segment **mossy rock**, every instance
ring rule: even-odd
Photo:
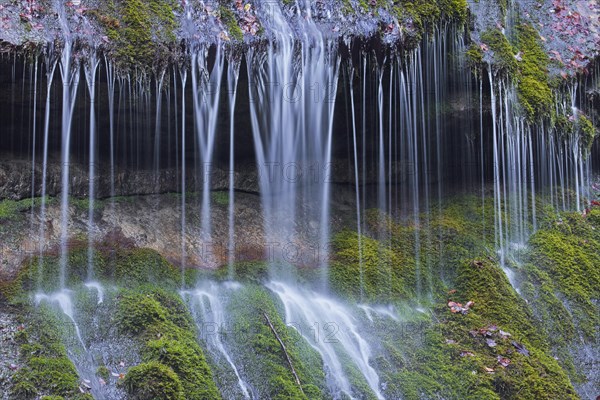
[[[142,355],[145,363],[157,363],[173,372],[181,386],[181,392],[185,399],[198,400],[221,399],[213,379],[211,370],[199,345],[196,341],[197,334],[190,315],[181,298],[174,293],[168,292],[156,287],[147,286],[136,290],[124,291],[119,302],[116,318],[117,324],[123,333],[134,335],[142,344]]]
[[[518,68],[515,56],[518,53],[512,45],[501,31],[497,29],[491,29],[481,33],[481,40],[493,53],[493,63],[492,67],[502,72],[510,77],[516,73]]]
[[[148,70],[152,69],[159,70],[167,65],[175,53],[177,38],[175,32],[178,26],[175,13],[179,6],[178,2],[170,0],[111,0],[89,14],[104,28],[112,45],[113,58],[121,70]]]
[[[129,369],[122,384],[131,397],[130,398],[136,400],[153,400],[157,399],[168,400],[185,400],[186,398],[183,390],[183,386],[178,376],[171,368],[156,361],[144,363]]]
[[[572,310],[575,321],[587,339],[595,340],[600,324],[597,307],[594,303],[600,296],[600,272],[597,267],[600,263],[600,226],[598,218],[600,211],[594,209],[587,218],[578,213],[565,213],[560,220],[555,221],[552,225],[537,232],[530,238],[528,256],[529,263],[533,265],[542,273],[547,275],[547,280],[552,282],[552,288],[565,296]]]
[[[235,331],[230,344],[242,365],[253,365],[246,371],[248,381],[255,386],[262,398],[306,400],[310,392],[310,399],[323,397],[323,391],[326,387],[322,361],[319,355],[308,343],[304,341],[296,330],[286,325],[281,316],[283,310],[275,302],[267,290],[259,286],[248,284],[234,292],[228,306]],[[303,393],[296,383],[280,344],[266,322],[265,315],[266,313],[285,346],[303,387],[309,389]]]
[[[386,244],[365,236],[360,237],[355,233],[347,231],[336,235],[332,241],[334,256],[330,267],[329,280],[331,289],[346,298],[358,301],[368,300],[373,301],[407,300],[412,297],[415,284],[414,262],[403,257],[389,248]]]
[[[520,104],[524,109],[526,115],[530,121],[536,121],[542,118],[547,118],[551,117],[554,98],[548,76],[548,72],[549,58],[544,48],[542,47],[538,32],[529,25],[522,24],[517,27],[517,41],[516,45],[521,54],[521,60],[519,63],[519,74],[517,88]]]
[[[108,281],[121,287],[134,288],[150,284],[159,284],[164,288],[175,289],[180,287],[182,279],[181,271],[177,269],[156,251],[143,248],[121,248],[99,243],[96,249],[92,250],[92,261],[96,278],[101,281]],[[31,291],[38,287],[47,294],[60,289],[60,255],[44,255],[28,259],[12,281],[0,282],[0,294],[5,298],[12,301],[27,301],[27,292]],[[75,287],[88,280],[88,248],[87,241],[71,241],[67,259],[66,275],[67,279],[66,287]]]
[[[49,308],[41,306],[38,309],[25,311],[27,324],[25,329],[28,335],[20,335],[21,341],[20,354],[24,365],[13,375],[13,385],[11,389],[11,397],[21,399],[31,399],[43,396],[50,398],[79,399],[90,399],[79,392],[79,377],[73,364],[69,359],[65,348],[61,341],[63,336],[61,329],[65,321],[60,321]]]

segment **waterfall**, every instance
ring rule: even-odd
[[[352,311],[345,305],[333,299],[316,292],[291,286],[282,282],[272,281],[265,285],[279,297],[284,306],[286,324],[297,330],[302,336],[322,356],[326,372],[326,376],[330,390],[336,400],[346,395],[353,399],[362,397],[355,393],[348,374],[348,368],[357,367],[370,388],[378,399],[383,399],[380,388],[379,376],[370,363],[372,352],[371,346]]]
[[[187,254],[186,247],[186,132],[185,128],[186,124],[186,117],[185,119],[186,111],[185,90],[187,79],[187,70],[181,68],[180,75],[182,88],[181,101],[182,118],[181,129],[181,265],[182,285],[185,285],[185,274]]]
[[[201,220],[203,238],[207,244],[211,241],[210,185],[212,170],[212,161],[216,130],[222,77],[224,68],[224,55],[221,46],[217,46],[217,53],[212,71],[208,72],[208,48],[201,47],[192,51],[190,67],[191,71],[193,95],[194,124],[200,158],[202,165],[202,187]],[[212,260],[204,260],[209,262]]]
[[[235,120],[235,107],[241,58],[232,55],[229,59],[227,74],[228,95],[229,105],[229,123],[230,127],[229,138],[229,167],[228,218],[228,241],[227,245],[228,257],[228,273],[229,279],[233,279],[233,265],[235,257],[235,165],[235,128],[234,124]]]
[[[93,279],[94,275],[93,264],[93,248],[94,226],[96,175],[96,150],[97,145],[96,132],[96,117],[95,113],[96,99],[96,75],[99,63],[99,60],[94,50],[84,65],[85,76],[89,94],[90,107],[89,112],[90,116],[89,129],[89,181],[88,202],[89,202],[88,211],[88,279]]]
[[[47,177],[48,154],[50,122],[51,90],[54,74],[57,63],[53,49],[50,44],[47,50],[45,59],[46,71],[46,95],[44,121],[43,159],[42,163],[41,194],[40,219],[39,230],[39,244],[38,280],[37,285],[39,289],[42,282],[43,272],[43,260],[42,255],[44,251],[44,243],[46,238],[46,234],[45,230],[46,226],[46,199]]]
[[[226,327],[228,322],[228,317],[226,314],[226,301],[230,292],[238,289],[242,286],[233,282],[226,282],[222,284],[217,284],[213,282],[206,282],[198,288],[194,290],[181,292],[182,296],[187,299],[193,316],[195,317],[202,340],[206,343],[213,357],[222,358],[237,379],[237,384],[239,388],[239,393],[235,393],[233,398],[239,398],[240,394],[245,399],[258,398],[246,381],[242,377],[241,373],[235,363],[232,356],[223,340],[223,331]]]
[[[308,240],[317,253],[325,282],[327,253],[331,163],[332,129],[340,60],[334,42],[324,39],[310,19],[310,6],[298,9],[305,28],[299,42],[295,43],[292,31],[277,4],[271,4],[268,29],[274,33],[274,40],[269,43],[266,54],[249,49],[247,58],[252,130],[258,168],[262,204],[264,213],[265,245],[273,250],[273,257],[292,263],[301,261],[294,256],[301,247],[301,240]],[[310,231],[309,238],[301,238],[297,229],[301,224],[307,224]]]

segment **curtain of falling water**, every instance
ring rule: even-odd
[[[182,287],[185,285],[185,273],[187,256],[186,247],[186,189],[186,128],[185,130],[186,122],[186,104],[185,91],[187,79],[187,70],[183,67],[180,71],[181,84],[182,88],[181,93],[181,113],[182,117],[181,128],[181,262]]]
[[[310,19],[309,7],[301,10],[304,23],[303,35],[297,43],[278,5],[270,4],[270,30],[275,34],[275,40],[269,44],[266,54],[250,49],[247,56],[248,77],[251,100],[251,120],[257,163],[260,169],[259,180],[265,222],[264,226],[266,244],[276,258],[299,262],[286,257],[286,249],[299,247],[300,233],[297,229],[308,222],[304,228],[317,253],[323,276],[323,283],[326,282],[326,258],[329,233],[329,190],[333,116],[340,61],[335,43],[324,40]],[[295,45],[299,46],[299,56],[295,55]]]
[[[198,146],[197,146],[202,164],[202,197],[201,214],[202,234],[207,244],[211,239],[210,187],[212,168],[212,161],[216,132],[216,125],[219,112],[218,108],[221,90],[221,85],[224,67],[224,55],[221,46],[217,46],[215,61],[212,71],[208,72],[208,48],[201,47],[192,51],[191,60],[191,70],[195,129]]]
[[[44,250],[46,235],[45,229],[46,211],[47,166],[48,162],[48,152],[50,123],[51,91],[53,78],[57,63],[57,59],[52,45],[48,45],[45,56],[46,76],[46,95],[44,119],[43,159],[42,163],[41,194],[40,218],[39,231],[39,246],[38,273],[38,278],[37,287],[41,285],[43,261],[42,255]]]
[[[72,45],[70,38],[67,38],[65,42],[61,57],[60,65],[60,70],[63,84],[62,113],[61,125],[62,133],[61,138],[62,142],[61,147],[61,224],[60,244],[61,246],[60,257],[60,287],[65,288],[68,248],[68,230],[69,208],[69,181],[70,159],[71,126],[80,72],[79,66],[73,58],[71,53]]]
[[[89,99],[90,106],[89,111],[90,116],[89,127],[89,179],[88,202],[89,203],[88,214],[88,281],[94,278],[93,253],[94,220],[96,177],[96,153],[97,149],[96,130],[96,118],[95,114],[96,100],[96,77],[99,61],[96,51],[93,51],[84,64],[84,68],[86,81],[90,98]]]
[[[229,58],[227,73],[228,96],[229,112],[229,123],[230,127],[229,138],[229,177],[228,218],[228,241],[227,245],[228,259],[228,273],[229,279],[234,279],[235,237],[235,153],[234,154],[235,147],[234,140],[235,128],[234,124],[235,120],[235,108],[237,93],[237,88],[239,77],[241,57],[231,54]]]

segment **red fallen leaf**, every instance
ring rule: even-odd
[[[562,62],[562,58],[559,52],[555,50],[550,50],[550,53],[558,60]]]
[[[457,303],[453,301],[449,301],[451,302],[448,302],[448,307],[450,307],[451,312],[454,313],[460,312],[462,308],[462,304],[461,303]]]
[[[511,361],[510,359],[500,356],[497,357],[498,362],[501,366],[506,367],[509,365],[510,365]]]
[[[470,301],[464,306],[460,303],[455,302],[453,301],[449,301],[448,303],[448,307],[449,307],[451,312],[453,313],[457,313],[459,312],[465,315],[474,304],[474,302]]]
[[[592,200],[591,203],[592,206],[600,206],[600,201],[594,200]]]
[[[492,333],[487,330],[489,329],[484,328],[480,328],[479,330],[479,334],[480,334],[485,337],[485,336],[490,337],[492,336]]]

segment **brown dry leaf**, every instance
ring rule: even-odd
[[[506,367],[511,364],[511,360],[505,357],[499,356],[497,358],[498,362],[501,366]]]

